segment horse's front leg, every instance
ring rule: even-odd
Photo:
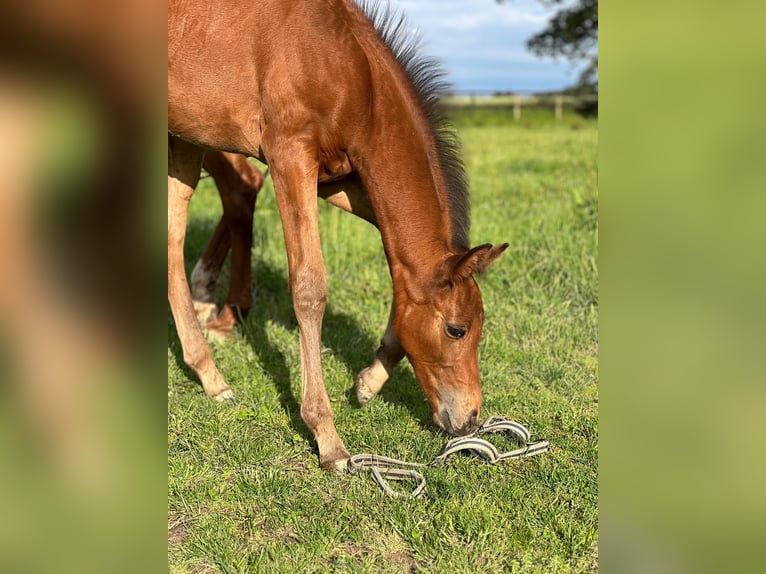
[[[393,325],[395,314],[395,307],[393,301],[392,303],[388,324],[372,364],[357,375],[355,383],[356,395],[360,406],[364,406],[368,401],[378,393],[391,374],[395,367],[406,354],[394,332]]]
[[[326,279],[319,235],[317,201],[317,161],[309,146],[303,147],[297,139],[267,142],[264,136],[264,146],[269,145],[268,155],[285,239],[288,261],[290,286],[294,308],[300,331],[302,391],[301,416],[314,435],[318,445],[321,468],[329,470],[345,470],[349,455],[335,429],[330,403],[324,384],[321,359],[321,330],[326,301]]]
[[[357,375],[355,382],[356,395],[360,406],[364,406],[370,399],[378,393],[389,377],[395,367],[405,355],[404,351],[394,332],[393,325],[395,314],[395,309],[392,303],[388,324],[372,364]],[[369,222],[377,227],[377,221],[369,197],[363,188],[358,177],[353,174],[341,180],[320,185],[319,190],[319,196],[336,206],[357,216]]]

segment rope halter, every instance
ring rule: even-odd
[[[495,464],[507,460],[523,458],[546,452],[549,448],[549,441],[535,437],[534,441],[527,428],[520,424],[500,416],[493,416],[486,419],[472,434],[450,440],[436,457],[428,464],[408,462],[368,453],[355,455],[350,458],[348,467],[351,472],[366,470],[370,472],[374,480],[386,494],[394,497],[407,496],[413,498],[420,498],[426,490],[426,480],[423,474],[413,469],[439,466],[445,463],[452,455],[464,450],[488,463]],[[506,431],[513,435],[525,445],[521,448],[501,453],[488,441],[479,437],[486,434]],[[396,491],[389,485],[388,480],[398,481],[411,480],[417,484],[408,494]]]

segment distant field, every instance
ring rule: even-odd
[[[286,256],[270,178],[259,197],[254,228],[254,308],[234,341],[213,346],[214,359],[237,394],[237,403],[220,405],[204,397],[200,385],[182,364],[180,347],[168,309],[168,555],[170,572],[582,572],[597,570],[597,412],[598,408],[597,123],[567,114],[561,122],[531,114],[516,124],[506,113],[466,108],[456,112],[472,189],[472,244],[508,241],[511,247],[480,281],[487,319],[480,351],[485,415],[502,414],[519,421],[552,442],[549,454],[490,467],[459,455],[444,467],[425,470],[429,490],[423,500],[388,499],[367,475],[329,475],[319,470],[313,439],[299,418],[300,362],[297,330],[287,286]],[[430,424],[430,410],[406,360],[378,396],[360,410],[351,391],[355,374],[369,364],[386,324],[390,298],[390,281],[379,237],[373,227],[321,202],[320,222],[328,279],[328,302],[323,334],[325,378],[339,433],[351,453],[374,452],[412,461],[429,461],[449,439]],[[192,202],[186,249],[187,271],[191,268],[220,216],[220,204],[210,179],[203,180]]]

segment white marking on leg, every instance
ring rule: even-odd
[[[191,274],[191,289],[192,299],[196,302],[204,302],[209,303],[215,301],[217,281],[218,277],[216,273],[209,269],[203,264],[203,260],[199,258]]]
[[[389,373],[380,360],[376,358],[371,366],[361,371],[357,377],[356,382],[356,393],[359,404],[363,406],[373,397],[378,393],[389,377]]]
[[[202,328],[206,328],[208,322],[215,319],[218,314],[217,305],[213,302],[208,302],[193,300],[193,306],[199,323]]]

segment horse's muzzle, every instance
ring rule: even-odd
[[[436,424],[439,426],[449,434],[455,436],[463,436],[469,434],[477,428],[478,409],[473,409],[466,420],[461,425],[453,423],[453,419],[446,410],[442,410],[438,417],[434,417]]]

